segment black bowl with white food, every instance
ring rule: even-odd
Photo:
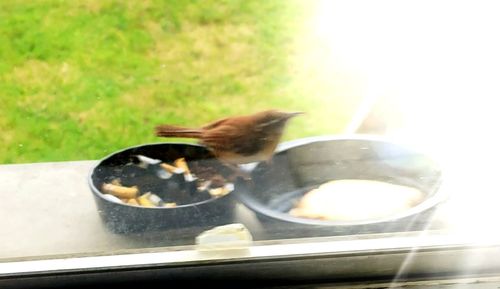
[[[234,202],[232,195],[234,184],[229,180],[233,172],[221,163],[204,147],[199,145],[183,143],[159,143],[142,145],[128,148],[112,154],[99,161],[90,173],[89,184],[98,208],[98,212],[106,226],[114,233],[134,233],[176,228],[184,228],[192,226],[202,227],[206,225],[212,226],[229,222],[232,218],[232,209]]]
[[[278,230],[290,231],[292,227],[310,229],[312,233],[322,231],[329,235],[337,233],[345,234],[420,229],[428,222],[434,209],[447,198],[441,188],[443,173],[437,161],[426,154],[380,137],[370,136],[321,136],[290,141],[281,144],[271,162],[258,164],[252,171],[252,184],[245,187],[236,193],[242,203],[254,211],[263,224],[277,224],[272,234],[279,235]],[[293,231],[297,235],[299,231]]]

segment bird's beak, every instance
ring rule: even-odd
[[[304,114],[306,113],[304,112],[297,111],[299,112],[290,112],[287,114],[287,118],[290,118]]]

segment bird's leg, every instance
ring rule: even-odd
[[[240,167],[236,165],[231,163],[223,162],[224,165],[229,168],[232,172],[232,173],[230,177],[234,182],[238,177],[240,177],[247,181],[250,180],[251,180],[251,175],[249,172],[243,171]]]
[[[259,165],[264,168],[269,169],[271,168],[274,162],[274,158],[272,156],[260,162]]]

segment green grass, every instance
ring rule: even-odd
[[[292,121],[283,140],[314,135],[338,132],[345,124],[345,108],[331,101],[315,97],[310,83],[306,84],[291,67],[296,50],[297,34],[305,17],[309,1],[258,1],[248,0],[158,1],[154,0],[126,1],[98,0],[84,1],[36,0],[0,1],[0,163],[16,163],[50,161],[97,159],[124,147],[145,143],[167,141],[153,136],[153,126],[162,123],[173,123],[181,125],[197,125],[230,115],[245,114],[268,108],[306,111],[307,115]]]

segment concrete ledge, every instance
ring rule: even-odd
[[[187,240],[182,238],[183,234],[182,230],[176,233],[179,238],[174,242],[164,237],[164,233],[122,236],[110,233],[101,221],[91,192],[86,180],[92,168],[96,165],[98,161],[75,161],[73,162],[63,162],[5,165],[0,165],[0,174],[1,194],[0,210],[1,214],[0,223],[1,232],[0,237],[0,260],[4,259],[21,258],[30,259],[49,258],[56,255],[94,255],[111,254],[134,248],[146,249],[153,247],[194,243],[194,240]]]

